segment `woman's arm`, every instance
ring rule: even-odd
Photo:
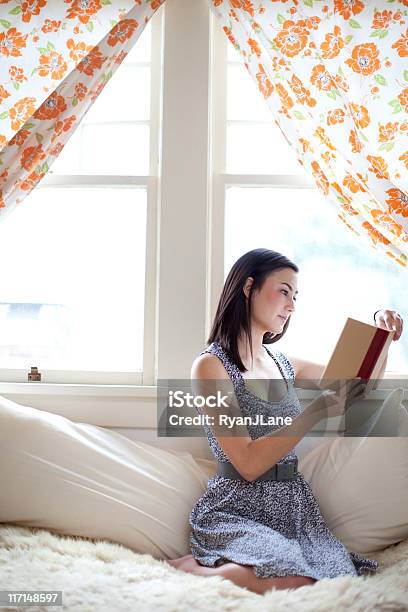
[[[213,434],[216,438],[225,454],[237,471],[248,481],[254,480],[275,464],[296,446],[300,441],[322,418],[319,410],[321,406],[320,401],[313,402],[298,416],[293,419],[292,423],[261,438],[252,440],[246,427],[235,425],[227,430],[225,426],[219,426],[218,416],[222,413],[233,417],[242,415],[238,401],[235,395],[232,383],[223,365],[217,356],[206,354],[200,356],[194,361],[191,372],[193,394],[206,397],[213,394],[216,389],[222,389],[222,395],[228,396],[228,409],[204,406],[200,410],[214,421],[209,423]]]
[[[299,388],[308,389],[314,389],[318,388],[318,383],[323,373],[326,366],[318,363],[305,360],[295,357],[287,356],[287,358],[293,366],[295,373],[295,386]]]

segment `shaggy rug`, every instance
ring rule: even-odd
[[[173,612],[228,611],[320,612],[346,611],[408,611],[408,539],[368,557],[380,561],[380,570],[377,575],[360,577],[343,577],[318,581],[314,584],[290,590],[272,590],[262,595],[255,594],[220,577],[202,577],[184,573],[149,555],[137,553],[120,545],[105,541],[58,535],[42,529],[20,527],[12,524],[1,524],[0,529],[0,590],[63,590],[63,607],[25,607],[24,610],[65,610],[83,612],[169,611]]]

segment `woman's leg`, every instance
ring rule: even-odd
[[[295,588],[315,583],[316,579],[304,576],[293,576],[262,578],[256,576],[251,566],[245,566],[230,562],[224,564],[216,567],[208,567],[200,565],[191,555],[187,555],[181,558],[167,562],[178,570],[203,576],[221,576],[231,581],[238,586],[245,588],[255,593],[262,594],[271,589],[282,589]]]

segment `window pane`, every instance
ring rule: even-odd
[[[44,369],[51,369],[127,371],[142,371],[146,229],[146,190],[126,188],[76,188],[36,188],[0,226],[0,253],[1,261],[10,263],[0,268],[0,368],[29,368],[34,365]]]
[[[230,124],[227,128],[227,173],[236,174],[294,174],[307,176],[297,159],[296,151],[286,141],[279,128],[272,122],[267,124]]]
[[[226,199],[225,238],[225,278],[232,264],[243,254],[252,249],[262,247],[283,253],[299,267],[297,306],[287,332],[277,346],[279,350],[316,362],[327,363],[347,317],[355,318],[369,323],[373,323],[372,314],[379,308],[391,308],[397,310],[404,320],[408,320],[408,307],[400,289],[406,285],[406,272],[395,265],[382,254],[376,252],[355,239],[339,221],[336,212],[322,195],[312,189],[254,188],[234,188],[227,188]],[[387,365],[387,370],[408,374],[408,344],[403,335],[400,340],[391,344]]]
[[[142,67],[126,66],[120,65],[101,93],[90,108],[82,121],[86,124],[95,122],[128,121],[149,120],[150,116],[150,67]]]
[[[151,25],[152,21],[150,20],[143,31],[139,38],[134,45],[121,65],[137,62],[151,62],[151,38],[152,30]],[[156,19],[156,14],[155,14],[152,19]]]
[[[243,120],[272,121],[273,115],[260,91],[242,62],[242,64],[228,65],[227,107],[227,120]]]
[[[130,124],[111,124],[87,125],[82,123],[67,143],[62,153],[56,160],[52,167],[53,173],[68,174],[84,173],[89,174],[112,174],[145,175],[149,174],[149,153],[150,143],[149,139],[150,131],[148,125]]]

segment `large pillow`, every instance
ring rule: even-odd
[[[383,404],[379,416],[383,421],[380,428],[380,420],[371,424],[370,435],[379,435],[386,430],[386,416],[393,424],[397,419],[397,436],[391,437],[337,437],[320,446],[299,460],[299,469],[311,486],[328,526],[338,539],[342,541],[348,550],[363,553],[368,553],[383,549],[408,537],[408,440],[407,436],[408,426],[408,412],[402,403],[403,389],[394,389]]]
[[[0,522],[20,523],[29,526],[46,528],[60,533],[112,540],[142,553],[147,553],[157,558],[173,558],[189,554],[189,515],[193,506],[206,487],[207,477],[188,452],[170,452],[131,440],[115,432],[89,424],[75,423],[64,417],[18,404],[0,396]]]

